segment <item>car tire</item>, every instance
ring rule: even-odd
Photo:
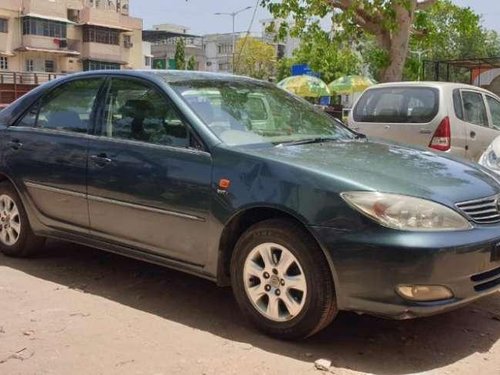
[[[44,243],[44,238],[40,237],[34,235],[29,223],[23,204],[15,188],[8,181],[0,182],[0,251],[7,256],[16,257],[28,257],[33,255],[43,247]]]
[[[299,339],[309,337],[329,325],[337,314],[334,284],[329,266],[324,254],[310,234],[300,226],[291,221],[279,219],[272,219],[258,223],[247,230],[236,243],[231,262],[231,279],[234,295],[244,315],[261,331],[271,336],[282,339]]]

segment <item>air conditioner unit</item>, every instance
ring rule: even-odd
[[[80,16],[80,10],[76,9],[68,9],[67,12],[67,18],[71,21],[77,23],[79,22]]]

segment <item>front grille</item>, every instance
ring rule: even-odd
[[[499,201],[499,196],[494,196],[492,197],[459,203],[455,204],[469,219],[477,223],[482,224],[492,224],[500,222],[500,213],[498,205]]]
[[[480,292],[500,286],[500,267],[489,271],[474,275],[471,277],[471,281],[476,284],[474,287],[475,291]]]

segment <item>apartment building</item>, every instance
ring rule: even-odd
[[[239,40],[245,37],[246,33],[239,32],[234,35],[232,33],[216,34],[208,34],[203,36],[203,47],[206,58],[206,70],[213,72],[232,72],[233,48],[233,41],[236,46]]]
[[[203,49],[202,37],[191,34],[189,28],[180,25],[168,24],[161,24],[159,25],[154,25],[152,29],[144,31],[143,36],[144,41],[151,43],[151,51],[156,68],[167,69],[172,69],[181,68],[175,66],[175,55],[177,43],[180,37],[185,41],[185,58],[186,62],[193,56],[195,60],[195,70],[205,70],[205,55]]]
[[[145,64],[142,41],[142,19],[129,17],[129,0],[0,0],[0,71],[63,73],[67,73],[85,70],[106,69],[125,69],[142,68]]]
[[[276,55],[278,59],[285,58],[290,58],[293,56],[293,52],[300,46],[301,39],[287,35],[282,39],[277,38],[277,31],[280,27],[284,20],[278,19],[265,19],[260,21],[262,28],[262,39],[266,42],[275,46],[276,50]]]

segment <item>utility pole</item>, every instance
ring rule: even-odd
[[[220,12],[214,13],[214,15],[221,16],[231,16],[232,18],[232,66],[231,70],[233,74],[234,73],[235,67],[235,45],[236,41],[235,28],[235,20],[237,15],[252,8],[253,7],[249,6],[244,8],[237,11],[231,12],[230,13]]]

